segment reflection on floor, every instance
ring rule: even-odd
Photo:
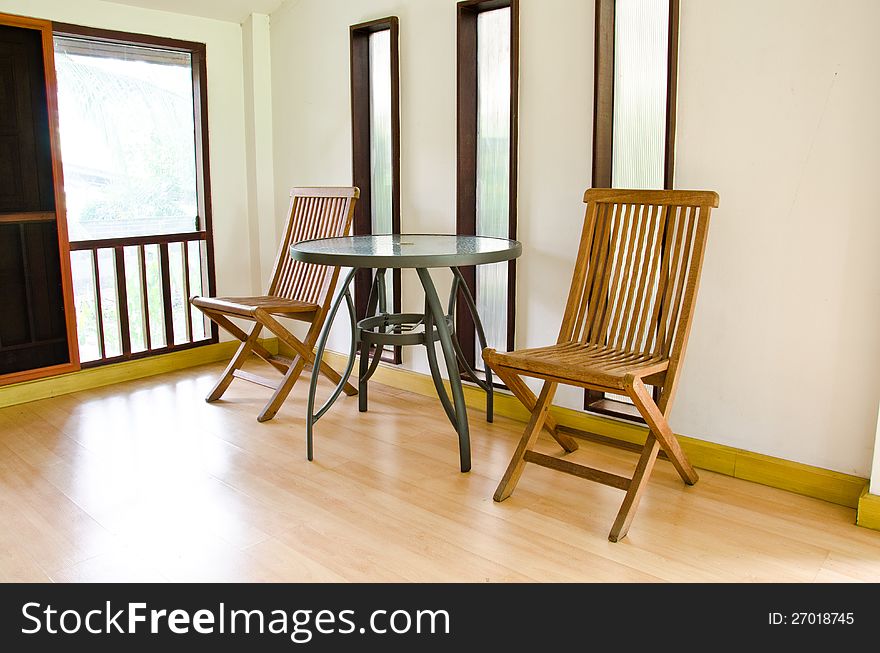
[[[305,460],[304,421],[306,385],[299,385],[275,420],[261,425],[254,419],[267,398],[266,389],[236,380],[221,402],[209,405],[202,401],[222,367],[214,365],[2,409],[0,418],[0,581],[880,581],[880,533],[857,528],[850,509],[705,471],[695,487],[685,489],[669,463],[659,461],[627,540],[615,545],[605,539],[623,495],[620,491],[529,465],[513,497],[498,505],[491,498],[523,425],[503,418],[487,425],[481,412],[471,410],[473,472],[460,474],[454,434],[437,400],[372,384],[370,413],[358,414],[356,398],[342,398],[316,427],[316,461]],[[585,443],[575,455],[614,473],[629,473],[636,455]],[[542,441],[548,453],[558,450],[551,439]]]

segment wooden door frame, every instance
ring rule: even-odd
[[[67,227],[63,174],[60,151],[60,136],[58,122],[57,84],[54,61],[53,26],[51,21],[0,13],[0,25],[30,29],[40,31],[42,44],[50,142],[50,148],[55,204],[55,215],[59,252],[63,299],[69,357],[69,362],[40,368],[0,375],[0,386],[76,371],[80,369],[76,321]]]

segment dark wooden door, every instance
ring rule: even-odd
[[[0,25],[0,212],[54,212],[54,193],[48,119],[48,114],[41,34],[37,30]]]
[[[37,20],[38,26],[16,24],[15,17],[0,16],[0,383],[21,379],[22,373],[47,368],[63,371],[76,363],[71,340],[72,302],[66,301],[65,278],[69,279],[67,253],[62,246],[66,243],[66,232],[58,233],[63,226],[63,212],[58,212],[51,117],[49,93],[53,90],[47,83],[45,51],[52,27]]]

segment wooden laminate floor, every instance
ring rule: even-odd
[[[669,463],[659,461],[627,539],[615,545],[605,539],[623,495],[620,491],[530,465],[511,499],[497,505],[491,498],[523,426],[504,417],[489,425],[480,411],[470,411],[473,472],[459,474],[456,438],[436,399],[372,384],[370,413],[358,414],[356,398],[342,398],[316,427],[316,461],[306,462],[304,441],[305,383],[298,386],[276,419],[259,425],[254,418],[268,397],[266,389],[236,380],[223,401],[210,405],[202,401],[222,367],[217,364],[0,410],[0,581],[649,581],[880,581],[880,534],[854,526],[854,510],[705,471],[695,487],[685,488]],[[635,454],[583,442],[576,455],[612,472],[630,474]],[[555,442],[545,439],[546,451],[556,451]]]

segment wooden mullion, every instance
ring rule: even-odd
[[[166,346],[174,346],[173,318],[173,310],[171,297],[170,268],[168,246],[167,242],[159,245],[161,277],[163,298],[164,316],[164,324],[166,339]]]
[[[593,133],[592,187],[612,187],[614,85],[614,68],[615,0],[596,0],[595,5]]]
[[[193,240],[206,240],[206,233],[202,231],[193,231],[168,234],[160,234],[87,240],[76,241],[70,242],[70,250],[75,251],[99,248],[108,248],[120,246],[127,246],[157,244],[163,244]]]
[[[186,341],[192,342],[192,335],[193,331],[192,324],[193,313],[190,307],[189,301],[190,295],[189,266],[189,249],[188,242],[181,242],[182,267],[184,280],[184,304],[186,332]]]
[[[126,280],[125,275],[124,248],[120,246],[114,247],[115,263],[115,272],[117,295],[117,307],[119,318],[119,322],[123,356],[127,356],[131,354],[131,345]]]
[[[103,310],[100,285],[100,275],[97,260],[98,256],[97,249],[90,249],[93,274],[95,294],[98,337],[100,359],[104,359],[106,354],[106,347],[103,320]]]
[[[139,245],[138,248],[140,277],[141,282],[140,287],[141,287],[144,323],[145,339],[146,351],[151,351],[152,347],[151,336],[151,330],[149,308],[149,300],[146,270],[146,260],[145,245]]]
[[[51,22],[52,30],[56,35],[63,36],[83,37],[95,41],[135,46],[151,46],[163,49],[185,52],[206,48],[203,43],[193,42],[145,34],[132,33],[84,26],[61,22]]]
[[[675,137],[677,118],[677,89],[678,55],[680,12],[680,0],[669,0],[669,18],[666,109],[665,142],[664,173],[664,189],[674,189]]]

